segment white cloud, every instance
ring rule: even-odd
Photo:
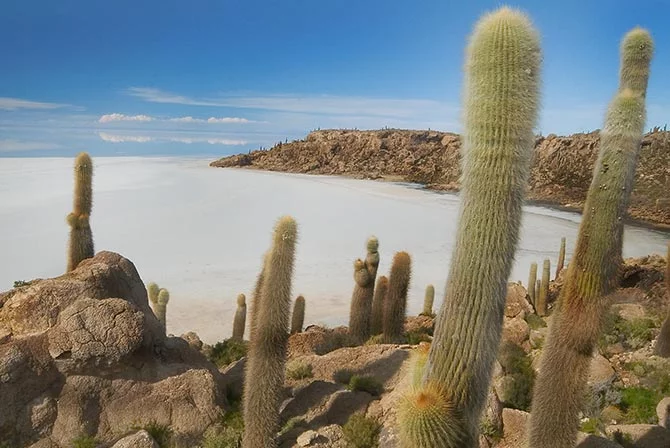
[[[138,97],[150,102],[158,103],[177,104],[204,106],[218,106],[218,104],[203,100],[195,100],[184,96],[168,93],[155,88],[137,87],[132,87],[126,90],[130,95]]]
[[[135,143],[160,142],[171,142],[188,144],[201,143],[205,143],[215,145],[230,145],[228,146],[244,145],[248,143],[246,140],[221,138],[215,137],[204,136],[182,137],[167,135],[150,136],[146,135],[123,135],[111,134],[104,132],[99,132],[98,135],[104,141],[112,143],[126,143],[130,142]]]
[[[118,135],[110,134],[103,132],[99,132],[98,134],[100,138],[104,141],[114,143],[124,143],[129,142],[142,143],[154,141],[155,139],[151,137],[147,136]]]
[[[130,121],[149,122],[154,120],[154,118],[147,115],[136,115],[132,116],[116,113],[106,114],[101,116],[98,121],[100,123],[105,123],[119,121]]]
[[[61,147],[60,145],[52,143],[44,142],[25,141],[13,140],[5,139],[7,140],[0,140],[0,152],[26,151],[41,150],[48,150],[57,149]]]
[[[247,119],[243,118],[235,117],[223,117],[221,118],[211,117],[207,119],[208,124],[209,123],[250,123],[251,121]]]
[[[5,110],[32,109],[55,109],[65,107],[69,106],[65,104],[52,103],[44,102],[39,102],[15,98],[4,97],[0,97],[0,109]]]

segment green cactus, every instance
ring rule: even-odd
[[[296,299],[293,310],[291,321],[291,334],[299,333],[303,331],[302,330],[304,325],[305,309],[306,304],[305,299],[301,294]]]
[[[166,310],[170,297],[169,293],[166,289],[162,288],[159,292],[155,306],[155,313],[157,318],[163,327],[164,331],[166,331]]]
[[[374,292],[372,307],[370,327],[370,334],[373,336],[379,335],[383,332],[384,306],[386,300],[388,287],[388,278],[385,276],[380,276],[377,280]]]
[[[535,289],[535,299],[536,303],[535,310],[536,314],[538,313],[537,308],[537,304],[539,296],[540,298],[541,292],[541,288],[542,284],[540,279],[538,279],[536,280]]]
[[[546,316],[547,312],[547,302],[549,289],[550,277],[550,259],[545,259],[543,263],[543,269],[539,292],[538,296],[536,298],[536,313],[540,316]]]
[[[92,187],[93,165],[91,158],[87,153],[83,152],[76,156],[74,167],[74,175],[75,181],[73,210],[67,217],[67,221],[70,227],[67,266],[67,272],[74,270],[79,264],[83,260],[94,256],[94,243],[89,221],[92,208]]]
[[[291,298],[291,292],[297,234],[297,225],[292,217],[286,216],[277,221],[274,231],[273,246],[267,257],[260,294],[259,305],[256,311],[256,328],[250,339],[245,375],[243,398],[243,413],[245,429],[242,444],[242,448],[276,447],[275,435],[279,429],[279,410],[285,374]]]
[[[528,285],[528,293],[530,301],[534,308],[536,307],[535,285],[537,278],[537,262],[532,262],[530,267]]]
[[[232,339],[235,340],[242,341],[244,337],[245,328],[246,322],[247,308],[246,303],[246,298],[244,294],[239,294],[237,298],[237,307],[236,312],[234,318]]]
[[[666,358],[670,358],[670,312],[663,323],[655,345],[655,353],[659,356]],[[668,297],[668,301],[670,301],[670,243],[668,243],[666,258],[666,269],[665,274],[666,294]]]
[[[433,307],[435,291],[433,284],[429,284],[426,288],[425,292],[423,308],[421,315],[432,317],[434,316],[433,311]]]
[[[407,295],[411,278],[411,258],[407,252],[402,251],[395,254],[393,259],[389,277],[387,295],[384,305],[383,316],[383,341],[386,343],[396,343],[401,341],[404,333],[404,326],[406,314]]]
[[[628,88],[645,86],[653,47],[651,36],[643,30],[635,29],[623,38],[621,60],[622,86],[609,105],[600,139],[600,150],[594,169],[592,182],[586,200],[573,257],[568,266],[541,357],[539,370],[534,389],[529,435],[530,446],[544,448],[574,447],[579,428],[579,417],[592,354],[601,331],[602,319],[608,308],[607,296],[616,288],[621,267],[622,255],[623,219],[626,214],[634,181],[634,176],[646,119],[644,92]],[[641,67],[626,67],[638,63]]]
[[[563,270],[565,261],[566,239],[565,237],[562,237],[559,252],[556,271],[555,278],[558,278],[559,274]]]
[[[435,332],[421,386],[412,390],[404,401],[399,420],[400,438],[403,447],[429,448],[471,448],[477,446],[480,416],[485,404],[501,335],[508,281],[518,242],[524,192],[527,184],[534,141],[533,129],[538,118],[541,52],[538,34],[525,14],[504,6],[478,21],[467,51],[460,219],[444,299],[436,319]]]
[[[358,259],[354,262],[354,276],[355,284],[352,296],[350,308],[349,331],[354,339],[360,342],[367,340],[370,336],[371,322],[371,318],[375,280],[380,260],[378,250],[378,241],[376,237],[372,236],[367,240],[367,255],[365,261]]]
[[[157,303],[158,297],[158,295],[160,290],[159,286],[155,283],[153,282],[149,282],[146,287],[148,298],[150,303],[153,304]]]
[[[252,298],[252,302],[250,320],[250,339],[252,338],[255,331],[257,318],[259,307],[261,294],[261,290],[264,282],[265,273],[269,255],[269,252],[266,252],[263,257],[261,269],[257,277]]]

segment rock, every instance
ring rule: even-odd
[[[612,311],[618,313],[619,316],[624,319],[630,321],[637,319],[644,318],[646,314],[644,307],[638,303],[619,303],[611,305]]]
[[[221,369],[222,374],[226,389],[226,396],[233,400],[241,399],[243,391],[245,369],[247,357],[246,356],[238,360]]]
[[[198,351],[201,351],[203,347],[203,343],[199,337],[195,332],[188,332],[182,335],[181,334],[181,338],[185,340],[191,347]]]
[[[597,391],[603,390],[610,386],[615,377],[615,372],[608,360],[598,353],[595,353],[591,361],[588,379],[589,386]]]
[[[360,412],[365,414],[367,408],[373,397],[367,392],[343,390],[339,390],[329,396],[324,405],[320,408],[310,410],[307,415],[307,422],[312,426],[318,427],[330,424],[336,424],[343,426],[352,414]]]
[[[525,443],[526,439],[527,426],[529,418],[529,413],[519,410],[506,408],[502,410],[503,430],[503,437],[500,444],[499,443],[498,448],[520,448]]]
[[[633,443],[636,448],[665,448],[670,447],[670,430],[657,425],[643,424],[633,424],[629,425],[613,425],[606,427],[605,431],[608,437],[616,439],[622,435],[629,437],[629,441]]]
[[[347,345],[356,345],[350,339],[346,327],[339,327],[332,330],[314,326],[310,326],[302,332],[290,335],[288,343],[288,350],[289,358],[295,357],[301,355],[313,354],[322,355]]]
[[[542,347],[544,343],[546,336],[546,331],[533,330],[531,329],[529,333],[529,339],[530,345],[532,349],[538,349]]]
[[[303,447],[310,446],[314,440],[318,437],[319,434],[315,431],[311,430],[308,430],[300,435],[297,439],[297,444],[301,447]]]
[[[527,296],[527,291],[521,284],[515,283],[508,283],[507,294],[505,308],[504,312],[506,317],[513,318],[520,316],[524,320],[527,314],[533,312],[533,308],[532,307],[526,298]]]
[[[125,437],[121,439],[112,446],[112,448],[159,448],[158,444],[145,429],[133,434]]]
[[[51,439],[47,438],[43,439],[42,439],[31,445],[27,448],[60,448]]]
[[[521,316],[510,319],[507,317],[504,321],[502,337],[504,340],[515,344],[521,347],[527,346],[530,348],[529,344],[523,344],[529,340],[530,329],[527,323]]]
[[[434,327],[434,318],[428,316],[422,315],[417,316],[408,316],[405,321],[404,326],[404,331],[407,333],[415,332],[416,333],[424,333],[432,335]]]
[[[664,397],[658,404],[656,408],[656,412],[658,417],[659,425],[667,429],[670,429],[670,397]]]
[[[110,365],[118,362],[139,348],[143,340],[143,314],[139,309],[126,300],[116,298],[103,300],[85,299],[79,299],[60,313],[57,324],[49,333],[49,353],[55,359],[67,359],[76,362],[94,361],[96,365],[102,363]]]
[[[323,407],[331,395],[337,391],[342,389],[342,386],[334,383],[320,380],[315,380],[294,392],[294,396],[283,403],[280,408],[280,421],[282,425],[292,418],[305,415],[313,408]]]
[[[592,434],[586,434],[580,432],[577,439],[577,443],[575,448],[622,448],[622,446],[612,441],[602,437],[596,436]]]

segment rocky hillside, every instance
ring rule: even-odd
[[[321,130],[310,133],[305,139],[277,145],[268,150],[259,150],[244,154],[226,157],[209,164],[215,167],[248,167],[266,170],[302,173],[340,175],[376,179],[389,178],[424,184],[433,189],[455,191],[459,188],[460,164],[460,139],[457,134],[429,131],[389,130],[365,131],[337,130]],[[565,207],[580,212],[592,177],[592,171],[597,155],[599,136],[597,132],[562,137],[551,134],[537,139],[531,173],[529,199],[548,205]],[[670,228],[670,132],[656,131],[644,136],[629,213],[634,220]]]

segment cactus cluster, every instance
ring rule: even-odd
[[[422,448],[475,447],[478,443],[478,425],[487,394],[500,339],[508,280],[518,240],[525,186],[529,175],[531,154],[534,144],[533,130],[538,116],[541,54],[538,35],[527,17],[518,11],[504,7],[483,17],[476,26],[467,50],[461,197],[459,224],[444,300],[437,316],[434,336],[420,386],[412,389],[404,399],[399,419],[402,446]]]
[[[242,341],[244,336],[246,321],[247,310],[246,301],[246,296],[243,294],[239,294],[237,298],[237,307],[236,312],[234,317],[232,338],[233,340]]]
[[[93,163],[90,157],[87,153],[83,152],[77,155],[74,165],[74,192],[73,211],[66,217],[70,228],[67,263],[67,272],[74,270],[79,264],[83,260],[94,256],[94,245],[91,227],[90,226],[90,217],[92,209],[92,187]]]
[[[167,290],[159,287],[157,283],[151,282],[146,285],[147,296],[153,312],[154,314],[161,324],[164,330],[166,329],[166,311],[170,296]]]
[[[373,236],[367,240],[367,255],[365,260],[357,259],[354,263],[354,276],[355,284],[350,307],[349,332],[355,340],[364,341],[368,339],[370,335],[371,325],[371,319],[373,300],[375,281],[380,260],[378,250],[379,244],[377,238]]]
[[[534,389],[530,421],[529,441],[532,447],[549,448],[570,448],[574,446],[579,428],[579,412],[583,397],[591,358],[608,304],[606,297],[616,287],[622,259],[623,219],[627,211],[646,118],[645,100],[650,61],[653,53],[653,41],[647,31],[637,28],[624,35],[621,46],[620,86],[607,110],[604,127],[600,134],[600,146],[591,184],[584,207],[573,257],[564,276],[564,282],[541,357],[539,372]]]

